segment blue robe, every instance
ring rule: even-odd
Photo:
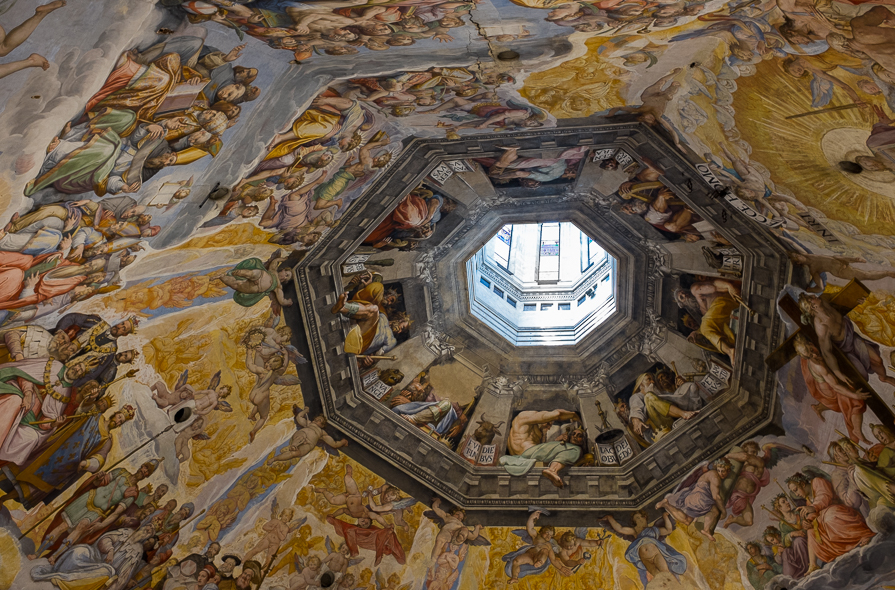
[[[370,344],[363,352],[363,354],[370,355],[384,354],[397,346],[397,341],[391,328],[387,316],[380,312],[375,334]]]
[[[526,545],[515,551],[501,557],[502,561],[506,562],[505,568],[505,572],[508,577],[512,578],[512,562],[517,556],[521,555],[535,546],[533,545]],[[542,566],[537,567],[527,564],[520,565],[519,575],[519,579],[531,575],[536,575],[542,573],[548,569],[551,565],[548,559]]]
[[[411,416],[431,406],[435,406],[439,402],[409,402],[411,403],[402,404],[393,408],[394,412],[400,415],[407,415]],[[438,434],[443,435],[447,432],[458,418],[455,408],[452,405],[450,409],[447,413],[439,422],[437,425],[432,425]]]
[[[64,443],[57,448],[35,472],[46,484],[58,488],[77,478],[79,474],[78,467],[80,462],[87,459],[96,448],[100,445],[103,438],[99,428],[100,414],[86,418],[82,424],[68,436]],[[56,436],[65,436],[65,432],[61,430]]]
[[[677,575],[683,575],[687,569],[687,562],[686,557],[665,543],[661,538],[658,527],[646,527],[628,547],[625,553],[625,558],[637,568],[640,575],[641,582],[646,586],[647,582],[647,570],[639,555],[639,548],[647,543],[656,546],[666,561],[671,572]]]

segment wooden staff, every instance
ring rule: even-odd
[[[748,305],[741,297],[737,295],[733,295],[734,300],[736,301],[744,307],[750,314],[751,315],[756,315],[756,312],[748,306]]]
[[[799,118],[826,113],[857,108],[861,108],[863,105],[853,104],[836,106],[824,108],[806,112],[784,117],[788,120]]]
[[[836,462],[826,461],[822,461],[822,464],[835,466],[845,468],[849,467],[847,465],[843,465]]]
[[[101,389],[106,389],[115,383],[119,381],[123,380],[127,378],[133,378],[139,371],[136,369],[131,369],[121,376],[106,384],[101,386]]]
[[[148,439],[110,467],[106,471],[110,472],[116,467],[151,442],[155,441],[158,437],[174,428],[174,424],[172,424],[156,435]],[[52,510],[43,518],[18,537],[20,539],[22,539],[32,532],[36,528],[61,509],[64,506],[60,505]],[[90,479],[94,478],[96,474],[91,474]]]
[[[98,415],[98,412],[94,411],[95,412],[91,412],[76,414],[66,418],[66,421],[76,419],[76,418],[87,417]],[[27,423],[30,425],[37,425],[52,424],[57,421],[54,419],[45,419],[47,420],[33,421]]]
[[[851,440],[852,439],[837,429],[834,430],[840,437],[866,454],[869,451],[856,442]]]
[[[281,552],[282,546],[278,546],[277,549],[271,558],[270,557],[269,563],[262,573],[261,579],[258,584],[258,588],[260,588],[265,578],[267,577],[274,566],[277,555]]]
[[[783,487],[775,477],[774,481],[784,494],[790,504],[791,509],[795,509],[795,506],[793,501],[789,494]]]
[[[134,377],[139,371],[136,369],[131,369],[121,376],[106,384],[100,386],[100,391],[107,389],[109,387],[115,383],[124,379]],[[61,382],[57,380],[53,385],[61,385]]]
[[[176,533],[180,531],[184,527],[191,522],[206,512],[206,509],[202,509],[201,511],[195,514],[190,518],[186,521],[179,524],[179,526],[171,533]]]

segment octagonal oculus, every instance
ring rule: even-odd
[[[616,260],[601,247],[597,239],[584,233],[573,223],[566,221],[504,225],[491,239],[466,262],[470,307],[470,313],[515,346],[574,345],[616,311]]]

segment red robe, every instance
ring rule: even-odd
[[[372,525],[368,528],[362,528],[327,515],[327,520],[335,529],[337,534],[344,538],[351,555],[356,557],[359,553],[358,548],[364,548],[375,552],[375,559],[374,566],[378,565],[384,556],[392,555],[398,564],[405,564],[405,553],[395,533],[393,528],[382,528]]]
[[[393,231],[415,229],[425,225],[425,221],[428,216],[428,204],[426,199],[418,196],[411,191],[364,241],[365,244],[373,245],[392,235]]]
[[[862,400],[853,399],[836,392],[829,384],[817,381],[812,373],[807,359],[801,358],[801,365],[802,373],[811,395],[820,403],[831,410],[843,414],[850,439],[855,442],[859,442],[858,433],[854,432],[852,419],[855,414],[863,414],[866,409],[866,403]]]
[[[855,548],[861,541],[871,538],[876,534],[867,527],[863,517],[857,510],[841,504],[833,489],[831,482],[822,477],[815,477],[811,482],[812,494],[808,501],[817,511],[806,518],[814,523],[814,530],[808,529],[808,544],[812,545],[818,558],[828,563]]]
[[[17,299],[24,288],[24,279],[27,271],[56,253],[48,253],[37,256],[33,256],[16,252],[0,251],[0,309],[6,309],[28,305],[21,302],[26,300]],[[30,301],[30,297],[26,299]]]
[[[760,491],[770,483],[770,469],[764,469],[762,477],[758,478],[754,473],[746,471],[740,472],[740,477],[744,477],[750,480],[754,485],[754,489],[753,493],[749,494],[739,490],[734,490],[731,494],[726,504],[733,515],[740,515],[748,506],[752,505]]]

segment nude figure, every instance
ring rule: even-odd
[[[831,410],[841,413],[846,423],[847,430],[856,442],[872,443],[863,435],[863,415],[866,410],[865,400],[869,397],[868,393],[859,388],[854,390],[838,379],[826,364],[819,349],[802,334],[797,334],[794,343],[795,352],[804,360],[802,372],[806,382],[810,379],[815,383],[814,387],[809,387],[809,392],[819,402],[811,406],[820,421],[825,422],[824,413]],[[841,397],[856,401],[849,402]]]
[[[551,411],[522,411],[513,420],[508,436],[508,448],[513,455],[520,455],[532,446],[543,443],[547,432],[555,421],[563,420],[580,421],[579,416],[573,412],[559,409]]]
[[[292,335],[292,331],[290,327],[284,323],[280,324],[280,317],[272,313],[263,325],[250,329],[249,334],[255,333],[261,335],[263,338],[259,345],[263,348],[258,352],[263,362],[275,355],[279,355],[289,360],[290,354],[290,344]],[[301,357],[296,351],[294,355]]]
[[[432,559],[437,559],[456,532],[462,528],[469,530],[464,523],[466,514],[464,510],[456,507],[447,512],[440,508],[441,501],[440,498],[434,498],[432,505],[432,510],[443,522],[441,529],[436,537],[432,553]],[[471,540],[477,539],[483,526],[476,525],[466,539]]]
[[[895,72],[895,31],[892,26],[895,22],[895,12],[884,6],[875,6],[869,10],[851,19],[851,37],[847,37],[836,31],[832,31],[824,36],[833,48],[841,47],[852,52],[858,52],[874,61],[890,72]]]
[[[365,495],[368,498],[367,509],[382,514],[392,514],[395,524],[409,531],[411,526],[404,520],[403,516],[405,510],[416,503],[415,499],[409,498],[401,499],[399,490],[389,484],[384,484],[376,489],[369,488]],[[377,505],[372,498],[379,495],[381,504]]]
[[[895,278],[895,270],[866,270],[851,267],[851,263],[866,263],[865,259],[857,257],[831,256],[790,251],[787,254],[791,262],[806,267],[814,283],[814,284],[806,290],[810,293],[818,293],[823,292],[825,283],[820,273],[827,273],[835,277],[847,280],[856,280],[865,281],[880,280],[886,278]]]
[[[543,566],[548,560],[562,576],[568,576],[572,575],[572,570],[560,561],[553,548],[551,541],[555,533],[554,526],[544,526],[535,531],[535,524],[541,515],[541,511],[533,511],[526,524],[526,530],[531,538],[533,546],[525,552],[514,558],[511,566],[512,576],[507,582],[509,586],[517,582],[520,569],[522,565],[529,565],[537,568]]]
[[[468,531],[464,528],[456,531],[445,551],[435,560],[435,565],[430,569],[426,579],[425,588],[429,590],[450,590],[457,578],[459,565],[466,557],[468,550],[465,541]],[[400,587],[396,585],[388,587],[388,590],[409,590],[411,583]]]
[[[588,539],[578,536],[572,531],[567,531],[561,535],[559,542],[560,550],[558,554],[559,560],[568,567],[573,568],[573,572],[577,570],[578,566],[584,565],[590,556],[586,553],[581,557],[575,558],[574,556],[580,547],[602,547],[603,541],[599,539]]]
[[[301,409],[295,404],[293,408],[294,420],[297,430],[291,439],[290,444],[282,453],[268,460],[268,465],[280,461],[289,461],[294,458],[304,457],[314,449],[318,442],[322,442],[334,449],[348,446],[348,441],[344,439],[338,442],[324,432],[327,422],[325,417],[321,415],[316,417],[311,421],[307,420],[308,408]]]
[[[176,385],[169,390],[165,383],[159,380],[149,388],[152,392],[151,398],[156,402],[158,408],[162,409],[170,407],[192,398],[193,389],[185,383],[179,386]]]
[[[852,321],[837,310],[826,300],[820,297],[802,293],[799,297],[799,306],[803,316],[803,322],[808,321],[812,322],[820,344],[820,351],[827,366],[842,383],[854,389],[858,384],[844,375],[834,352],[834,345],[839,348],[852,363],[855,369],[866,378],[873,371],[882,382],[895,386],[895,378],[888,376],[880,354],[878,345],[858,335]]]
[[[203,417],[218,409],[226,409],[230,406],[222,401],[228,397],[232,390],[231,385],[220,385],[220,371],[214,375],[206,389],[196,390],[186,382],[188,377],[188,371],[184,371],[180,376],[174,386],[169,390],[166,384],[161,379],[151,386],[152,398],[160,409],[166,409],[170,413],[176,405],[191,399],[195,402],[193,413]]]
[[[329,516],[335,517],[346,515],[359,519],[368,518],[373,520],[385,527],[393,527],[374,511],[369,511],[364,504],[362,496],[356,482],[353,477],[353,469],[351,465],[346,465],[344,480],[346,492],[334,495],[328,490],[309,486],[312,492],[323,495],[330,504],[342,507]]]
[[[254,406],[248,418],[257,421],[249,434],[250,442],[253,442],[256,435],[267,422],[270,412],[270,389],[277,379],[285,373],[286,365],[284,358],[278,355],[271,356],[261,364],[257,364],[263,348],[259,345],[252,349],[247,348],[245,365],[247,369],[256,375],[256,382],[249,395],[249,401]]]
[[[66,5],[66,0],[57,0],[35,8],[35,14],[8,32],[8,33],[0,26],[0,57],[6,56],[25,41],[32,34],[43,19],[53,11]],[[0,79],[20,70],[33,67],[39,67],[44,70],[49,69],[49,62],[41,55],[33,53],[24,59],[0,65]]]
[[[742,445],[743,452],[729,453],[725,456],[730,460],[738,461],[744,464],[734,484],[734,490],[743,492],[748,495],[754,494],[759,485],[755,480],[762,478],[766,470],[764,456],[759,456],[760,447],[755,441],[748,441]],[[754,518],[752,503],[750,501],[740,515],[731,514],[724,523],[724,528],[729,528],[733,523],[744,527],[752,526]]]
[[[339,544],[339,545],[337,550],[331,552],[323,559],[323,563],[331,571],[343,575],[347,572],[347,568],[351,565],[350,555],[350,551],[347,545],[343,542]]]
[[[307,561],[307,565],[290,577],[289,582],[289,590],[304,590],[311,586],[316,586],[321,573],[322,562],[318,556],[310,556]],[[300,556],[298,559],[299,564],[303,564]]]
[[[294,532],[304,522],[293,523],[294,512],[293,508],[287,508],[277,514],[278,505],[275,500],[272,507],[271,519],[263,525],[264,535],[246,554],[244,558],[247,562],[263,551],[267,555],[263,567],[267,568],[279,549],[290,533]]]

